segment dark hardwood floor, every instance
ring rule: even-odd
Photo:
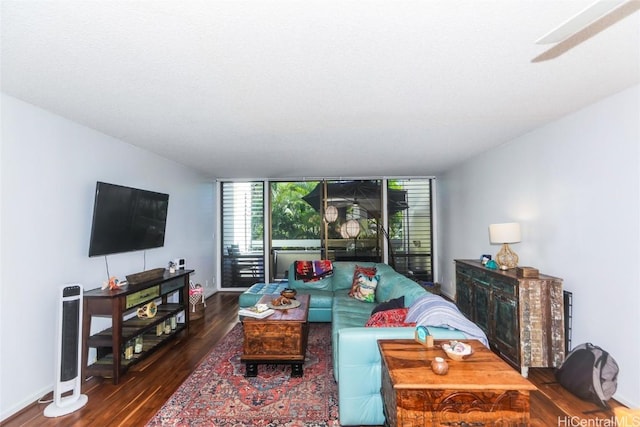
[[[223,337],[237,322],[238,293],[219,292],[207,299],[207,306],[202,317],[191,322],[189,333],[185,333],[171,341],[149,358],[134,366],[126,373],[118,385],[113,385],[109,379],[93,378],[86,381],[82,390],[88,397],[87,405],[74,413],[58,418],[45,418],[43,412],[48,403],[35,403],[0,424],[7,427],[22,426],[143,426],[156,412],[190,374],[219,339]],[[540,389],[531,394],[531,425],[540,427],[571,425],[568,417],[575,416],[582,420],[610,418],[614,413],[602,412],[585,415],[584,411],[596,409],[595,405],[583,402],[562,389],[558,384],[545,384],[554,381],[551,369],[530,369],[530,380]],[[41,400],[52,399],[50,394]],[[615,402],[611,401],[612,406],[620,406]]]

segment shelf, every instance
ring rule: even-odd
[[[188,309],[189,308],[181,304],[169,303],[156,306],[158,309],[156,316],[151,319],[142,319],[135,317],[126,320],[122,322],[122,340],[127,341],[134,337],[143,333],[175,315]],[[111,347],[113,340],[113,328],[108,328],[91,336],[88,339],[89,347]]]
[[[143,334],[143,350],[139,353],[134,353],[132,358],[127,360],[122,355],[121,360],[121,367],[128,368],[138,362],[145,359],[147,355],[153,352],[160,346],[164,344],[186,329],[184,323],[178,323],[175,329],[168,334],[164,333],[158,337],[155,333],[149,333]],[[106,378],[113,378],[114,360],[113,353],[109,353],[99,359],[85,369],[88,375],[100,376]]]
[[[112,378],[114,385],[118,383],[121,375],[132,365],[145,358],[162,345],[183,331],[188,331],[189,323],[189,276],[194,270],[180,270],[174,273],[167,272],[160,278],[114,290],[95,289],[85,293],[83,303],[83,351],[82,355],[83,379],[88,375]],[[125,348],[128,343],[138,336],[143,336],[143,348],[141,352],[133,355],[132,359],[125,359]],[[93,317],[111,317],[112,326],[92,335],[89,334]],[[155,301],[158,309],[156,315],[150,319],[137,317],[136,310],[151,301]],[[156,335],[158,325],[178,315],[181,320],[169,334]],[[88,353],[90,348],[96,348],[97,361],[88,366]]]

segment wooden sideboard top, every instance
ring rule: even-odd
[[[562,281],[562,279],[552,276],[543,274],[539,274],[538,277],[532,278],[523,278],[517,276],[515,268],[507,270],[493,269],[489,269],[484,266],[480,261],[474,260],[466,260],[456,259],[455,262],[460,264],[464,264],[471,267],[483,270],[487,272],[511,278],[517,280],[527,279],[538,280],[547,280]]]
[[[97,288],[84,292],[84,298],[113,298],[127,295],[155,285],[163,283],[176,278],[187,276],[196,270],[178,270],[174,273],[170,273],[167,269],[163,276],[146,282],[125,285],[121,288],[113,290]]]

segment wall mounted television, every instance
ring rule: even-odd
[[[113,184],[98,181],[96,186],[92,226],[90,238],[89,257],[156,248],[164,246],[165,234],[169,195],[165,194]]]

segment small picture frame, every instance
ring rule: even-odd
[[[415,329],[414,337],[415,341],[423,345],[428,348],[434,348],[434,342],[433,337],[425,326],[420,325]]]

